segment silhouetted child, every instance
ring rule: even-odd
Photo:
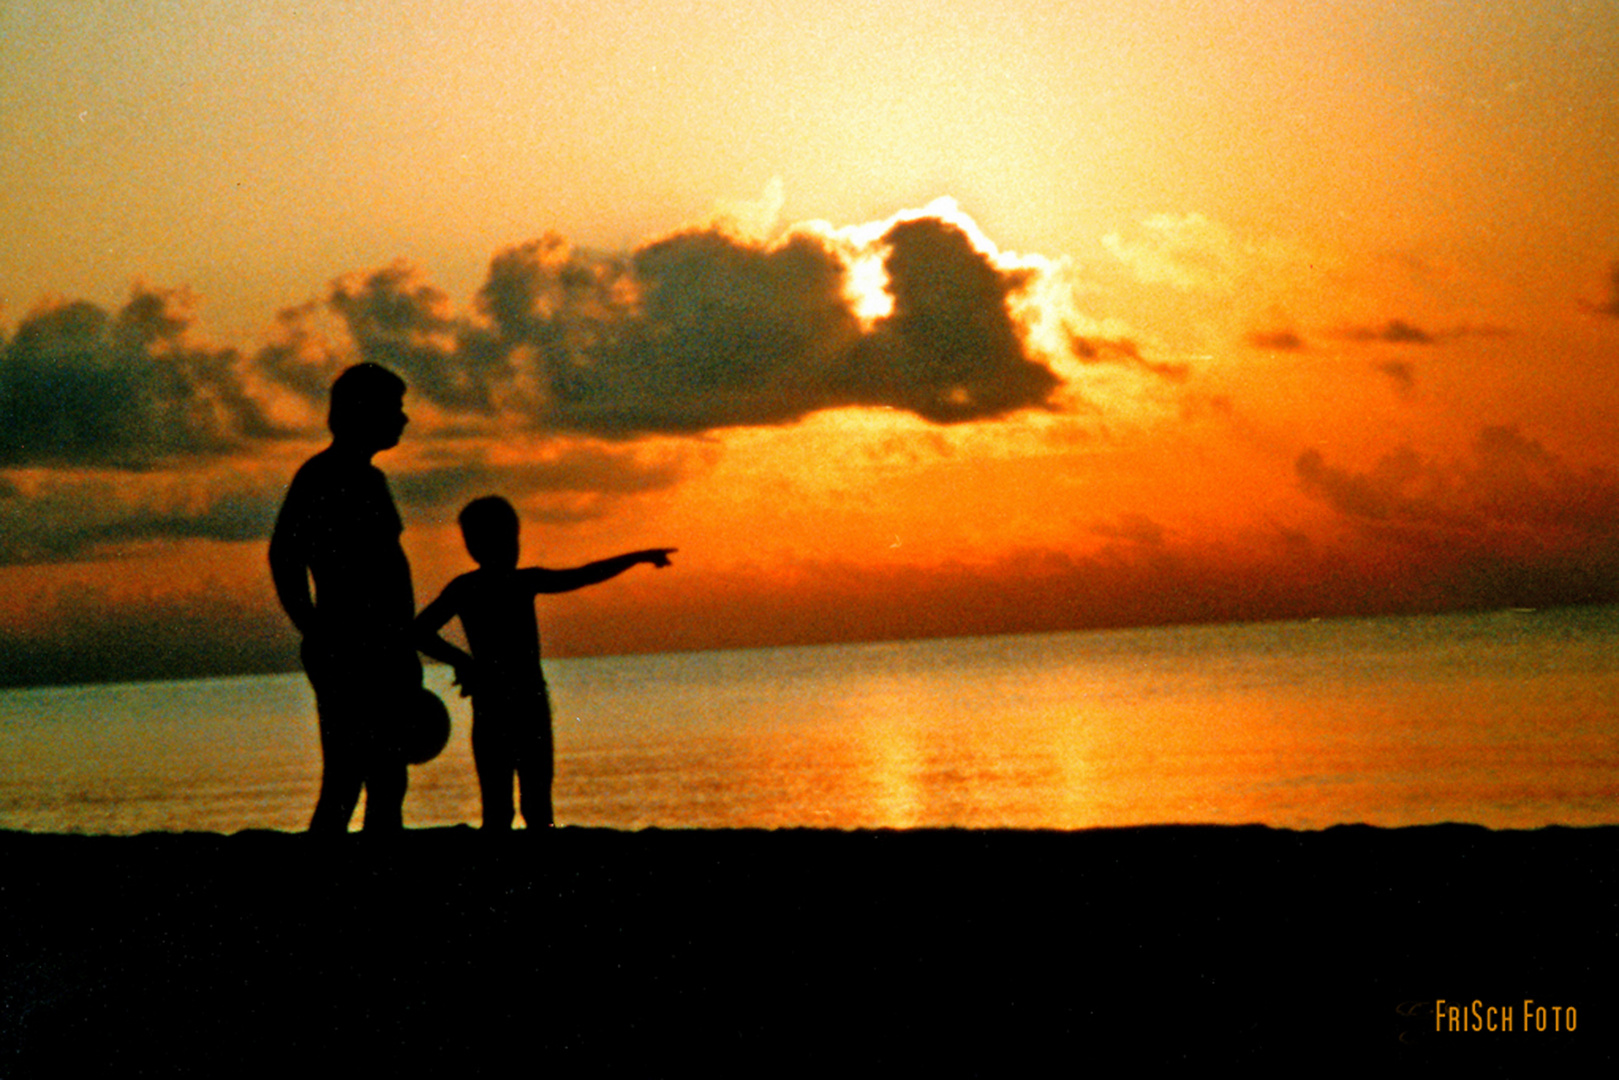
[[[567,592],[608,580],[642,562],[664,568],[674,548],[636,551],[569,570],[518,568],[520,519],[504,498],[490,496],[471,501],[458,516],[466,548],[480,568],[455,578],[415,619],[419,651],[454,666],[463,695],[471,695],[473,706],[471,745],[482,798],[482,822],[484,830],[509,831],[513,818],[513,777],[518,779],[524,822],[531,828],[552,826],[553,747],[550,704],[540,662],[540,646],[534,603],[535,595]],[[453,617],[459,617],[471,651],[470,655],[443,639],[438,632]]]

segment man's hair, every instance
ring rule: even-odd
[[[483,549],[489,541],[517,535],[519,528],[519,519],[515,510],[507,500],[497,495],[489,495],[472,500],[461,511],[457,519],[469,550],[478,558],[478,549]]]
[[[378,406],[391,407],[401,400],[407,389],[405,382],[395,373],[373,362],[364,362],[348,367],[332,382],[327,425],[334,435],[351,426],[355,418]]]

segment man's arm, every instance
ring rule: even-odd
[[[537,594],[552,594],[570,591],[607,581],[636,565],[644,563],[661,568],[671,565],[668,557],[678,549],[668,548],[637,551],[594,562],[570,570],[552,570],[536,567],[518,571],[523,585]]]
[[[316,630],[316,611],[311,594],[307,563],[302,553],[287,538],[279,521],[270,541],[268,555],[272,578],[279,602],[299,632],[307,639]]]

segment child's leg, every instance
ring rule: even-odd
[[[522,813],[526,826],[531,829],[545,829],[554,826],[553,788],[554,778],[554,756],[551,709],[547,693],[542,690],[535,705],[536,715],[522,718],[527,721],[516,763],[519,778]]]
[[[517,765],[522,814],[528,829],[549,828],[555,823],[552,791],[554,779],[554,754],[548,724],[542,735],[538,734],[526,740]]]
[[[504,729],[506,725],[486,718],[481,722],[475,714],[471,737],[471,744],[482,802],[482,829],[494,831],[509,831],[514,817],[513,794],[514,761],[508,733]]]

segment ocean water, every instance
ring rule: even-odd
[[[556,712],[558,823],[616,827],[998,827],[1066,829],[1160,823],[1256,823],[1309,830],[1348,822],[1392,826],[1457,821],[1502,828],[1619,823],[1619,607],[1192,627],[546,661]],[[91,833],[304,828],[318,788],[320,759],[311,692],[300,675],[0,691],[0,828]],[[455,732],[442,757],[412,771],[405,821],[414,828],[478,821],[480,812],[468,741],[469,707],[450,690],[448,669],[429,668],[428,681],[451,705]]]

